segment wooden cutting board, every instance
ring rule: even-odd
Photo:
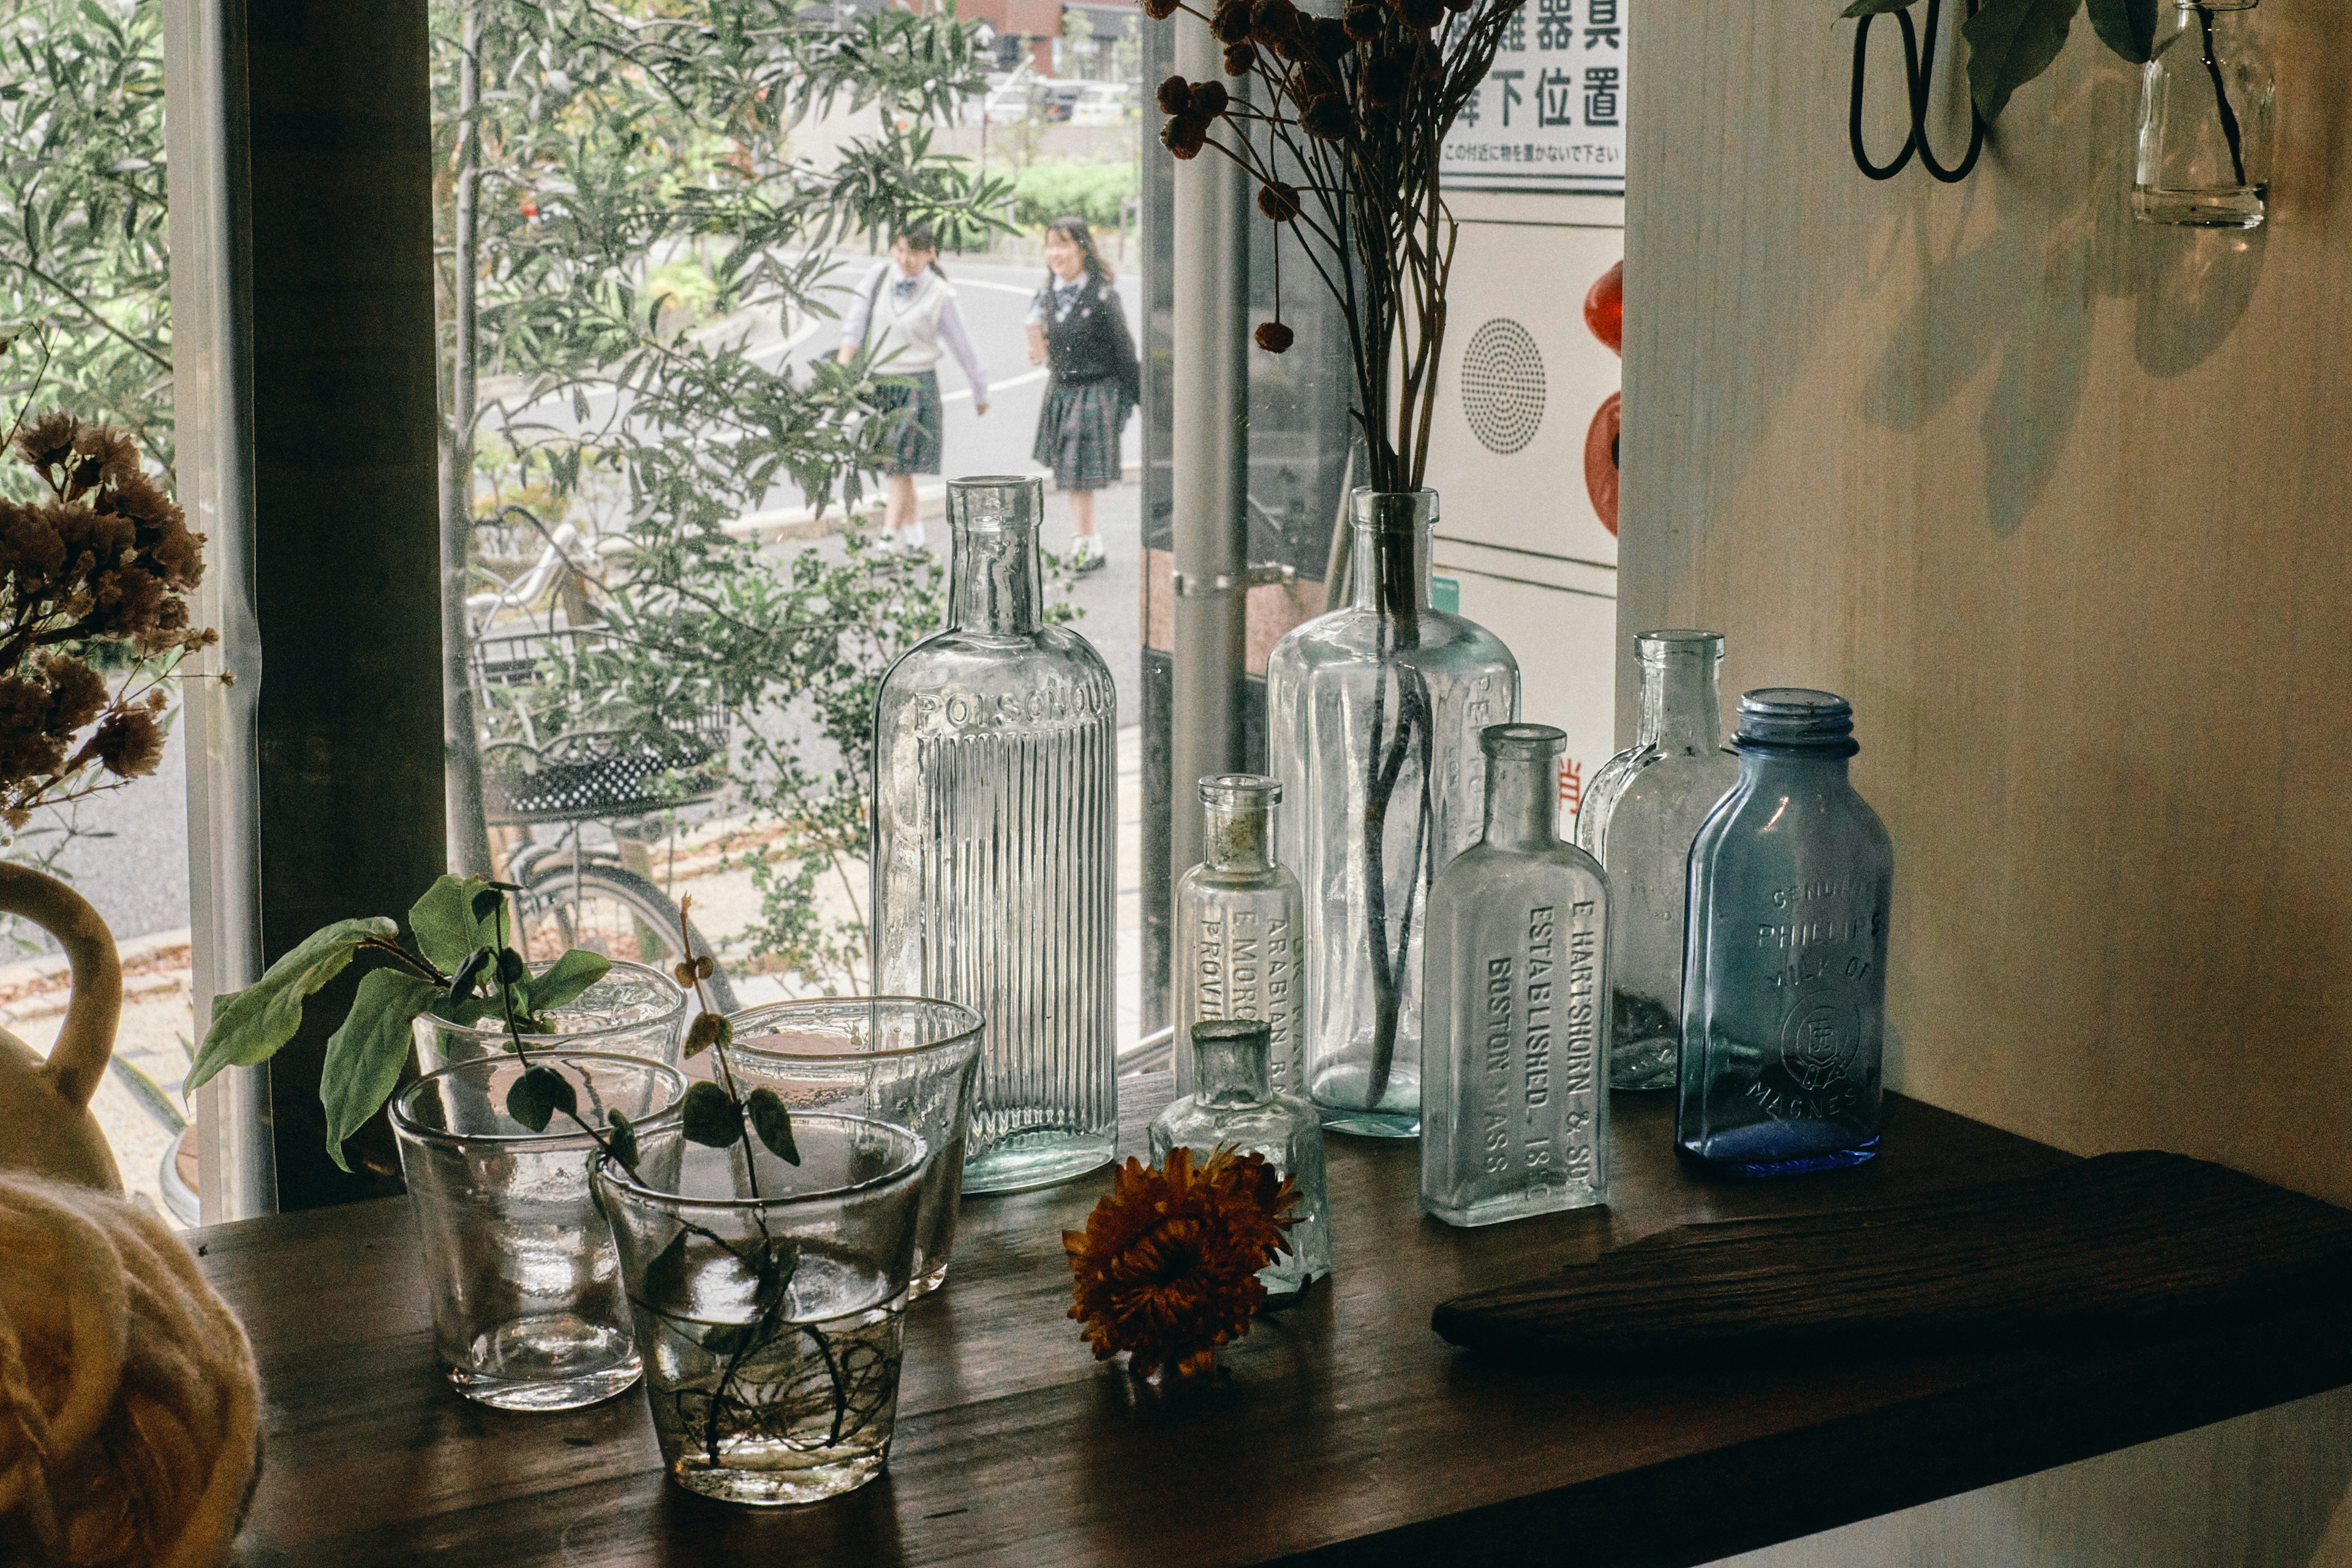
[[[2056,1171],[1896,1204],[1795,1216],[1677,1226],[1545,1278],[1458,1297],[1436,1308],[1433,1327],[1457,1345],[1594,1368],[1770,1351],[1842,1356],[1863,1351],[1933,1351],[2086,1335],[2260,1310],[2290,1299],[2352,1288],[2352,1213],[2206,1162],[2158,1152],[2101,1155]]]

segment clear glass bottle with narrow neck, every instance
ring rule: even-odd
[[[1269,1062],[1272,1035],[1262,1019],[1206,1020],[1192,1026],[1186,1054],[1193,1058],[1194,1091],[1175,1100],[1147,1130],[1150,1161],[1162,1165],[1171,1148],[1186,1147],[1201,1161],[1221,1147],[1232,1147],[1242,1154],[1257,1153],[1297,1184],[1298,1222],[1287,1230],[1288,1249],[1257,1275],[1271,1298],[1292,1295],[1331,1271],[1329,1215],[1320,1119],[1308,1101],[1274,1087]]]
[[[1423,1209],[1451,1225],[1480,1226],[1605,1202],[1607,1172],[1608,929],[1613,917],[1607,878],[1591,856],[1556,835],[1557,775],[1566,736],[1550,725],[1512,724],[1488,727],[1482,737],[1487,764],[1484,836],[1439,874],[1430,901],[1420,1192]]]
[[[1114,1021],[1116,701],[1111,676],[1096,650],[1072,628],[1044,624],[1037,536],[1044,490],[1036,479],[992,477],[952,480],[947,489],[953,556],[948,626],[910,648],[887,672],[877,695],[871,909],[875,992],[956,1001],[981,1014],[985,1032],[971,1114],[964,1181],[966,1193],[1011,1190],[1074,1176],[1112,1159],[1117,1137]]]
[[[1610,937],[1612,1035],[1609,1079],[1612,1089],[1672,1089],[1676,1084],[1681,1037],[1680,1011],[1689,851],[1699,826],[1738,778],[1738,762],[1721,743],[1719,677],[1724,647],[1722,634],[1706,630],[1662,629],[1641,633],[1635,640],[1640,682],[1640,713],[1636,744],[1611,758],[1595,775],[1576,819],[1576,839],[1607,871],[1612,901]]]
[[[1182,875],[1176,889],[1176,1040],[1188,1041],[1194,1023],[1218,1018],[1259,1018],[1270,1026],[1270,1082],[1282,1093],[1304,1092],[1302,1043],[1306,997],[1302,901],[1297,881],[1273,858],[1272,822],[1284,791],[1274,778],[1256,774],[1220,774],[1202,778],[1197,788],[1203,811],[1205,860]],[[1178,1092],[1193,1092],[1193,1052],[1181,1047],[1173,1053]]]
[[[1856,752],[1850,704],[1832,693],[1771,688],[1743,695],[1733,744],[1741,760],[1738,783],[1704,824],[1693,847],[1676,1140],[1685,1161],[1717,1173],[1751,1177],[1797,1173],[1857,1163],[1874,1156],[1880,1138],[1885,971],[1893,874],[1892,842],[1879,818],[1849,782],[1849,759]]]
[[[2132,206],[2140,221],[2191,226],[2252,228],[2264,222],[2272,173],[2275,77],[2257,35],[2256,0],[2208,0],[2170,5],[2158,16],[2152,55],[2144,68]]]
[[[1360,489],[1352,495],[1355,537],[1352,604],[1291,630],[1270,655],[1267,672],[1268,751],[1286,804],[1277,832],[1277,858],[1297,877],[1305,900],[1308,987],[1306,1053],[1308,1094],[1333,1130],[1379,1136],[1412,1136],[1420,1130],[1423,948],[1429,886],[1437,869],[1476,839],[1485,783],[1479,731],[1517,717],[1520,682],[1516,660],[1497,637],[1463,616],[1434,609],[1430,592],[1430,537],[1438,515],[1436,492],[1380,493]]]

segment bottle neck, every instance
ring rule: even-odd
[[[1264,1104],[1272,1098],[1268,1043],[1264,1034],[1246,1040],[1217,1039],[1194,1042],[1197,1100],[1213,1110],[1243,1110]]]
[[[1435,493],[1428,490],[1389,493],[1358,489],[1352,495],[1355,564],[1352,574],[1351,597],[1354,607],[1407,627],[1417,626],[1422,612],[1432,607],[1431,534],[1436,519]]]
[[[1041,626],[1042,583],[1034,521],[1013,519],[982,524],[959,524],[953,529],[951,589],[948,625],[952,628],[986,635],[1015,637],[1034,633]]]
[[[1809,781],[1847,783],[1852,752],[1833,747],[1812,750],[1738,747],[1743,778],[1754,779],[1770,785],[1779,781],[1794,787]]]
[[[1556,847],[1557,760],[1549,756],[1522,757],[1503,756],[1487,759],[1484,841],[1494,847],[1524,852],[1539,851]]]
[[[1274,870],[1269,811],[1263,805],[1234,806],[1203,804],[1205,864],[1214,871],[1235,874],[1262,874]]]
[[[1717,749],[1721,740],[1720,655],[1716,647],[1697,645],[1644,653],[1641,665],[1638,743],[1669,752],[1710,752]]]

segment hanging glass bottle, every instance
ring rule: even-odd
[[[1000,1191],[1064,1179],[1110,1161],[1118,1132],[1113,1022],[1115,700],[1112,679],[1096,650],[1072,628],[1042,624],[1037,531],[1044,503],[1041,480],[990,476],[950,482],[947,507],[953,545],[948,626],[910,648],[887,673],[877,699],[871,911],[876,992],[955,1001],[977,1010],[986,1025],[967,1146],[965,1192]]]
[[[1429,540],[1439,512],[1434,490],[1384,494],[1360,489],[1351,495],[1354,521],[1353,604],[1293,629],[1276,647],[1267,665],[1268,749],[1288,805],[1277,832],[1277,858],[1298,878],[1305,897],[1308,997],[1306,1051],[1308,1093],[1330,1129],[1380,1136],[1414,1136],[1420,1126],[1422,945],[1429,886],[1436,869],[1475,839],[1484,793],[1480,731],[1517,716],[1518,667],[1500,640],[1465,617],[1434,609],[1431,597]]]
[[[1720,674],[1724,638],[1713,631],[1666,629],[1641,633],[1635,639],[1640,681],[1640,716],[1636,744],[1606,762],[1585,793],[1576,823],[1577,842],[1607,870],[1612,900],[1611,926],[1612,1040],[1609,1078],[1613,1089],[1665,1089],[1675,1086],[1680,1047],[1680,1007],[1689,850],[1699,826],[1737,779],[1738,763],[1720,744]]]
[[[1607,931],[1614,918],[1604,874],[1591,856],[1555,834],[1557,781],[1565,735],[1549,725],[1489,726],[1482,735],[1486,768],[1484,837],[1439,873],[1430,901],[1420,1192],[1423,1209],[1451,1225],[1479,1226],[1601,1203],[1606,1195],[1608,997]]]
[[[1848,782],[1848,759],[1855,752],[1851,706],[1829,692],[1772,688],[1745,694],[1733,742],[1741,761],[1738,783],[1702,826],[1693,848],[1676,1142],[1685,1159],[1717,1173],[1748,1176],[1788,1174],[1858,1163],[1874,1154],[1880,1135],[1885,986],[1893,866],[1891,841],[1879,818]]]
[[[1174,1068],[1179,1094],[1194,1092],[1192,1051],[1182,1047],[1196,1022],[1220,1018],[1260,1018],[1271,1027],[1270,1074],[1275,1089],[1293,1095],[1304,1091],[1302,1041],[1306,991],[1301,966],[1304,946],[1300,889],[1295,878],[1273,859],[1272,824],[1283,787],[1270,776],[1223,773],[1201,778],[1198,787],[1204,816],[1204,860],[1180,878],[1176,893],[1177,978]]]
[[[2267,58],[2257,43],[2254,15],[2257,0],[2210,0],[2203,4],[2175,4],[2158,22],[2152,57],[2144,68],[2133,208],[2142,221],[2196,226],[2252,228],[2264,222],[2271,173],[2274,80]]]
[[[1202,1161],[1221,1146],[1264,1156],[1276,1171],[1296,1180],[1297,1222],[1286,1233],[1289,1249],[1257,1274],[1271,1297],[1292,1294],[1331,1271],[1329,1220],[1321,1124],[1316,1110],[1304,1099],[1275,1089],[1269,1072],[1270,1030],[1262,1019],[1207,1020],[1192,1027],[1185,1054],[1195,1058],[1192,1075],[1199,1088],[1173,1103],[1149,1126],[1147,1139],[1151,1162],[1162,1166],[1171,1149],[1185,1146]]]

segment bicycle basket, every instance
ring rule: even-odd
[[[718,791],[730,729],[726,712],[709,708],[643,726],[569,730],[544,736],[539,731],[551,717],[561,723],[562,710],[534,714],[527,702],[516,700],[529,688],[549,684],[549,664],[576,670],[578,656],[605,640],[600,627],[578,627],[478,637],[469,651],[468,672],[481,715],[510,714],[522,737],[488,741],[483,750],[483,805],[487,821],[502,826],[634,817],[708,797]]]

